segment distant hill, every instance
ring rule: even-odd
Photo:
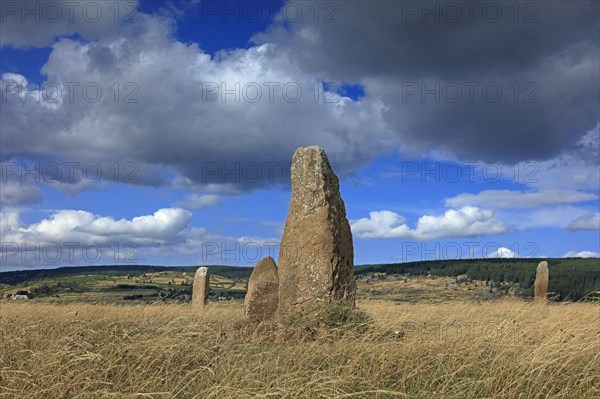
[[[425,261],[400,263],[363,265],[356,268],[356,274],[375,272],[385,272],[389,274],[398,274],[448,276],[466,275],[472,279],[487,281],[498,283],[503,282],[517,283],[523,296],[532,296],[532,290],[537,264],[542,260],[547,260],[549,264],[549,290],[562,300],[566,299],[577,300],[600,290],[600,259],[594,258],[585,259],[579,258],[547,258],[542,259],[528,258],[515,258],[513,259],[478,259]]]
[[[536,267],[540,260],[549,261],[550,275],[549,290],[559,299],[578,300],[592,293],[600,291],[600,260],[596,258],[585,259],[579,258],[550,258],[546,259],[524,258],[514,259],[483,259],[439,260],[383,264],[372,264],[356,266],[355,271],[357,275],[372,272],[384,272],[388,274],[397,274],[447,276],[467,275],[471,279],[486,281],[497,284],[503,282],[515,284],[522,296],[531,296]],[[42,279],[85,274],[123,275],[138,276],[144,273],[172,271],[194,273],[198,266],[117,265],[107,265],[105,266],[84,266],[14,271],[0,273],[0,284],[14,285]],[[209,265],[213,274],[233,279],[248,279],[252,271],[252,267],[243,267],[220,265]]]
[[[161,272],[170,271],[187,272],[193,274],[199,266],[167,266],[145,265],[105,265],[103,266],[87,266],[65,267],[50,269],[38,269],[13,271],[0,273],[0,284],[16,285],[28,281],[65,276],[69,276],[85,274],[94,274],[119,275],[128,274],[132,276],[138,276],[144,273],[153,272]],[[234,279],[248,279],[252,271],[252,267],[241,267],[221,265],[208,265],[213,273],[222,276]]]

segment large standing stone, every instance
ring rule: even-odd
[[[548,285],[549,278],[548,265],[547,261],[541,261],[538,265],[536,271],[536,276],[534,284],[534,290],[535,300],[544,302],[547,301]]]
[[[192,306],[197,307],[201,307],[205,306],[208,298],[209,288],[210,273],[208,267],[199,267],[196,272],[194,279],[192,295]]]
[[[293,157],[291,168],[292,194],[279,254],[279,295],[278,314],[285,314],[296,308],[309,306],[319,303],[337,302],[354,306],[356,285],[353,272],[353,246],[351,230],[346,215],[345,206],[339,191],[339,181],[332,169],[324,151],[316,146],[298,148]]]
[[[261,321],[269,319],[273,317],[277,309],[278,301],[278,293],[279,281],[277,267],[275,262],[272,257],[268,256],[261,260],[256,264],[248,281],[248,286],[247,293],[245,297],[245,314],[253,321]]]

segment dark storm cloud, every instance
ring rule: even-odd
[[[587,1],[511,2],[482,2],[340,1],[321,4],[317,18],[312,3],[295,2],[294,7],[302,7],[302,18],[293,23],[285,18],[265,33],[255,37],[256,41],[275,42],[288,49],[295,62],[334,81],[360,82],[366,87],[367,95],[379,97],[389,108],[385,118],[408,149],[448,151],[464,158],[510,161],[522,159],[543,159],[552,157],[574,144],[588,131],[596,127],[599,120],[599,25],[600,3]]]
[[[313,3],[293,2],[296,7],[302,6],[301,19],[289,24],[290,17],[282,19],[287,24],[275,24],[264,34],[257,35],[254,40],[272,40],[292,46],[301,60],[314,68],[337,74],[343,79],[356,80],[369,75],[396,75],[400,72],[405,78],[438,77],[444,79],[463,74],[469,76],[492,70],[506,71],[537,66],[547,55],[554,55],[573,45],[584,44],[589,48],[598,46],[598,3],[590,1],[517,2],[489,1],[456,2],[452,1],[332,1],[325,4],[336,4],[327,14],[323,10],[316,21]],[[515,6],[519,15],[515,17]]]
[[[235,194],[271,185],[289,185],[289,163],[295,149],[300,146],[317,144],[326,149],[339,174],[343,176],[395,146],[396,140],[383,121],[384,106],[376,98],[358,102],[332,94],[326,102],[311,91],[320,81],[288,61],[287,55],[271,44],[224,52],[215,57],[203,52],[196,44],[173,40],[173,20],[164,16],[140,16],[140,25],[123,37],[109,37],[90,43],[63,37],[54,43],[48,60],[41,71],[48,79],[43,86],[30,85],[26,77],[15,73],[4,73],[0,82],[2,105],[0,160],[13,164],[22,160],[38,166],[41,183],[55,184],[62,189],[75,192],[113,182],[157,186],[170,184],[184,188],[205,189],[212,194]],[[60,177],[45,178],[44,167],[52,162],[53,171],[60,170]],[[247,86],[261,89],[261,95],[245,91]],[[283,91],[289,85],[302,91]],[[62,95],[55,95],[48,87],[56,88]],[[215,92],[207,89],[208,85],[220,89]],[[17,167],[15,173],[20,176],[22,168]]]
[[[66,36],[77,34],[86,39],[93,39],[118,34],[122,24],[132,24],[136,22],[136,12],[138,5],[138,0],[123,0],[119,2],[114,2],[91,0],[79,0],[75,1],[65,0],[29,0],[25,1],[0,1],[0,47],[7,46],[18,48],[43,47],[51,45],[57,37]]]
[[[324,147],[341,177],[383,154],[401,147],[408,151],[447,151],[466,160],[507,161],[550,158],[574,145],[598,123],[598,2],[569,2],[517,3],[518,19],[512,2],[460,3],[373,1],[318,2],[293,2],[294,7],[304,7],[299,20],[292,22],[293,12],[288,13],[266,33],[256,37],[266,44],[218,53],[213,57],[194,44],[175,40],[175,21],[168,16],[139,14],[136,26],[105,29],[102,34],[81,36],[93,41],[54,37],[86,30],[76,24],[67,28],[43,25],[36,28],[42,40],[29,32],[31,25],[12,22],[2,31],[11,33],[2,45],[41,46],[52,42],[52,53],[41,71],[48,83],[64,88],[57,102],[39,97],[46,90],[28,84],[27,77],[9,73],[2,75],[2,141],[0,161],[28,160],[42,166],[57,161],[64,172],[56,184],[75,192],[100,184],[84,172],[87,165],[99,164],[105,181],[160,186],[172,182],[179,187],[206,187],[210,193],[237,193],[272,184],[288,184],[289,161],[296,147],[315,144]],[[363,84],[366,94],[357,101],[323,92],[315,99],[315,86],[325,80]],[[229,89],[250,84],[264,88],[260,101],[248,100],[238,87],[234,95],[222,93],[206,96],[205,83]],[[280,89],[289,82],[303,87],[303,96],[291,102]],[[457,4],[463,16],[455,22],[449,21],[448,4]],[[273,102],[265,85],[271,81],[280,85]],[[71,179],[65,162],[78,164]],[[95,86],[102,90],[101,99],[92,98]],[[65,85],[76,84],[73,100]],[[463,5],[474,4],[473,14]],[[120,174],[114,177],[115,162]],[[424,4],[429,12],[421,15]],[[34,195],[21,201],[36,200]]]

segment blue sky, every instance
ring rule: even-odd
[[[341,191],[353,231],[356,264],[451,258],[600,256],[599,45],[596,34],[600,7],[593,2],[543,4],[539,14],[529,21],[505,11],[502,21],[476,11],[473,19],[450,19],[444,2],[433,2],[433,14],[395,2],[309,2],[123,1],[115,4],[77,1],[70,19],[66,3],[57,2],[61,15],[37,2],[28,2],[31,12],[25,14],[22,1],[2,8],[1,74],[2,78],[1,144],[2,180],[1,200],[2,270],[70,265],[129,263],[176,265],[216,264],[253,265],[261,256],[277,254],[290,199],[289,162],[296,147],[316,144],[324,148],[341,180]]]

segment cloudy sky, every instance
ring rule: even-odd
[[[2,1],[1,6],[1,242],[1,269],[89,264],[250,265],[268,254],[276,257],[290,198],[289,163],[296,147],[315,144],[324,148],[341,180],[341,190],[352,226],[357,264],[451,258],[600,256],[600,190],[599,39],[600,3],[593,1],[512,2],[378,1],[77,1]]]

